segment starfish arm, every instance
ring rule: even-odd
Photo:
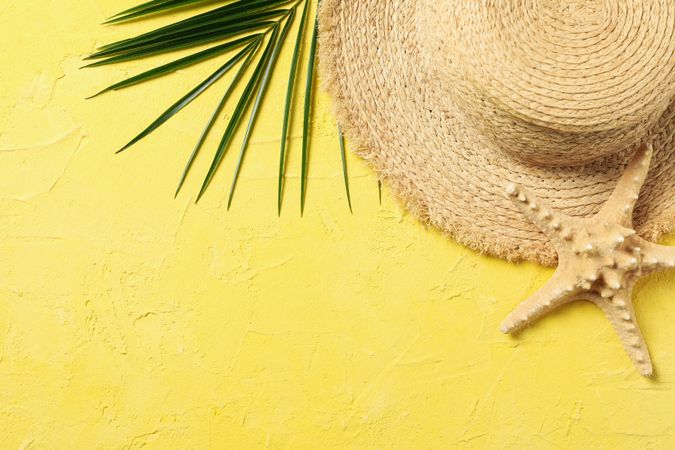
[[[512,200],[519,210],[539,228],[551,241],[558,251],[566,247],[565,241],[571,238],[569,232],[572,218],[561,212],[555,210],[548,206],[522,186],[514,184],[510,184],[506,190],[507,197]]]
[[[624,173],[618,182],[615,189],[608,200],[598,213],[598,217],[608,222],[613,222],[632,229],[632,221],[634,208],[637,202],[639,194],[647,176],[653,151],[652,145],[643,144],[639,148],[633,158],[628,164]]]
[[[643,376],[651,376],[653,372],[652,365],[648,349],[637,322],[633,307],[631,298],[632,294],[632,287],[622,289],[615,294],[611,299],[605,299],[598,297],[591,300],[601,308],[611,323],[615,331],[618,335],[628,355]]]
[[[675,247],[671,247],[657,244],[639,238],[639,250],[642,255],[642,269],[644,274],[652,273],[664,270],[670,270],[675,269]]]
[[[565,275],[559,268],[548,282],[538,291],[517,306],[506,318],[501,324],[500,329],[503,333],[510,333],[518,330],[561,305],[566,303],[572,300],[577,290],[572,280]]]

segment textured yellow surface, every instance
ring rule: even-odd
[[[350,216],[345,201],[329,98],[319,95],[306,216],[298,218],[298,127],[296,122],[285,207],[280,220],[274,209],[280,111],[269,105],[260,121],[231,212],[223,206],[236,151],[231,154],[202,202],[194,206],[194,195],[209,161],[201,157],[184,193],[174,200],[171,195],[196,135],[218,97],[209,94],[130,152],[114,157],[117,148],[214,66],[213,62],[137,88],[86,101],[82,98],[150,63],[80,71],[81,57],[99,43],[147,29],[148,23],[108,28],[97,24],[134,0],[3,1],[0,19],[0,288],[0,448],[14,449],[158,448],[163,449],[248,448],[566,448],[659,449],[675,447],[675,275],[668,274],[648,279],[637,289],[637,312],[658,373],[653,381],[639,377],[602,313],[589,303],[575,304],[545,318],[515,339],[499,334],[497,325],[516,304],[544,283],[553,271],[530,265],[519,266],[474,254],[415,222],[385,191],[382,206],[378,204],[375,176],[356,158],[350,158],[355,214]],[[272,95],[284,87],[285,75],[275,78]]]

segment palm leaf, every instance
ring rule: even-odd
[[[282,130],[278,181],[278,214],[280,215],[281,211],[283,190],[283,184],[285,176],[286,158],[286,151],[293,97],[295,89],[297,69],[304,34],[306,26],[306,21],[309,8],[309,3],[307,0],[304,5],[303,11],[296,39],[289,76],[285,104]]]
[[[119,13],[108,19],[105,23],[114,23],[128,20],[162,12],[167,12],[171,10],[192,5],[211,3],[216,0],[153,0]]]
[[[267,61],[274,47],[279,31],[278,23],[274,28],[265,50],[238,103],[231,118],[227,128],[222,138],[207,174],[197,197],[197,202],[202,197],[206,189],[210,184],[226,153],[230,145],[244,113],[249,105],[264,69]]]
[[[91,62],[85,67],[101,66],[148,58],[158,55],[187,50],[191,53],[118,82],[102,90],[97,95],[130,87],[237,51],[235,55],[228,58],[219,68],[162,113],[147,127],[120,150],[125,150],[153,132],[212,87],[235,67],[239,67],[203,129],[181,175],[176,192],[180,191],[202,147],[235,90],[253,64],[254,68],[230,115],[198,194],[197,201],[203,196],[230,147],[247,111],[250,111],[228,198],[228,208],[232,203],[236,185],[241,173],[245,155],[248,147],[282,48],[295,21],[298,7],[303,9],[294,47],[285,98],[279,166],[278,195],[278,209],[280,213],[291,116],[293,112],[293,97],[298,83],[297,70],[300,64],[308,13],[312,0],[150,0],[112,16],[105,23],[118,23],[176,11],[191,11],[210,5],[214,7],[144,33],[101,46],[85,59]],[[301,182],[301,212],[304,212],[310,144],[309,137],[311,122],[317,38],[317,25],[315,17],[309,53],[304,62],[308,65],[304,91]],[[351,210],[344,143],[340,136],[343,170],[348,201]]]
[[[255,44],[253,42],[237,54],[187,94],[171,106],[143,131],[118,151],[118,153],[125,150],[151,133],[184,108],[205,91],[213,84],[225,75],[240,60],[249,52],[250,52]]]
[[[200,62],[216,57],[242,45],[251,43],[256,38],[262,35],[257,34],[226,43],[185,57],[147,71],[114,84],[101,91],[90,98],[97,96],[110,91],[119,90],[141,83],[150,79],[156,78],[199,63]]]
[[[86,59],[96,59],[126,52],[156,43],[164,43],[168,41],[216,31],[222,32],[233,28],[250,25],[266,21],[285,14],[286,10],[275,8],[289,2],[289,0],[240,0],[234,4],[219,8],[137,36],[100,47]],[[233,7],[242,2],[249,4],[249,6]]]
[[[215,28],[210,31],[199,34],[193,35],[174,37],[170,37],[165,40],[124,51],[118,54],[87,65],[93,67],[112,64],[139,59],[193,47],[221,41],[247,33],[248,33],[273,26],[277,23],[273,21],[261,21],[248,23],[238,24],[234,26],[230,25],[220,28]],[[93,58],[101,58],[108,55],[102,55],[94,54],[97,56],[92,55]]]
[[[352,207],[350,191],[349,184],[348,172],[346,156],[345,141],[344,136],[341,130],[339,130],[339,138],[341,158],[343,174],[344,182],[345,189],[348,203],[350,212],[352,212]]]
[[[250,64],[256,52],[260,46],[261,40],[258,40],[256,46],[251,52],[240,68],[230,85],[228,89],[220,100],[209,121],[202,132],[196,145],[192,152],[179,181],[175,194],[176,197],[182,187],[195,159],[203,145],[217,118],[222,111],[227,101],[236,87],[238,83],[243,76]]]
[[[295,18],[296,9],[292,8],[286,20],[286,24],[278,37],[273,36],[270,40],[270,45],[274,44],[274,48],[265,63],[265,69],[260,78],[258,90],[242,145],[235,171],[228,200],[228,210],[231,206],[235,189],[239,176],[244,157],[259,110],[261,102],[264,97],[266,91],[277,59]]]
[[[222,35],[228,35],[233,31],[238,33],[245,32],[255,26],[264,26],[273,20],[287,13],[287,9],[277,9],[253,13],[248,12],[238,17],[233,17],[226,20],[220,19],[201,22],[197,25],[182,27],[175,31],[162,33],[156,36],[144,37],[138,37],[127,41],[123,41],[108,48],[100,49],[90,56],[89,59],[109,57],[115,55],[125,55],[134,54],[140,51],[157,48],[159,46],[165,46],[170,43],[188,43],[193,46],[204,39],[216,39]]]
[[[301,173],[301,216],[304,212],[306,196],[306,190],[308,170],[309,142],[309,137],[311,117],[311,109],[313,97],[314,77],[315,60],[318,32],[318,25],[317,20],[315,17],[311,42],[307,68],[303,125],[303,139],[302,150]]]

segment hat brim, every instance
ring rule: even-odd
[[[550,167],[530,166],[511,158],[466,126],[459,111],[448,110],[441,84],[426,67],[418,45],[415,1],[341,0],[323,0],[320,11],[319,62],[323,85],[334,99],[337,118],[345,134],[357,148],[357,153],[372,165],[411,212],[425,222],[437,227],[460,243],[478,251],[509,260],[527,260],[546,265],[555,265],[558,257],[550,242],[503,194],[509,183],[520,183],[550,205],[572,216],[587,217],[596,213],[609,197],[635,149],[631,148],[584,166],[568,167]],[[650,173],[641,193],[634,219],[636,231],[646,239],[655,240],[672,230],[675,216],[675,98],[644,141],[653,143],[654,153]]]

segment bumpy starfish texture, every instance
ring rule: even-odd
[[[507,189],[507,196],[514,201],[521,211],[537,225],[552,242],[558,253],[559,265],[553,277],[544,287],[519,305],[502,323],[501,330],[505,333],[516,331],[557,307],[576,300],[588,300],[598,305],[609,319],[620,338],[626,351],[642,375],[650,376],[653,371],[649,353],[635,316],[632,303],[632,294],[635,283],[642,276],[662,270],[675,268],[675,248],[654,244],[639,237],[633,229],[632,215],[640,190],[647,176],[653,149],[650,145],[642,145],[628,166],[608,201],[593,218],[572,217],[548,207],[521,186],[511,184]]]

